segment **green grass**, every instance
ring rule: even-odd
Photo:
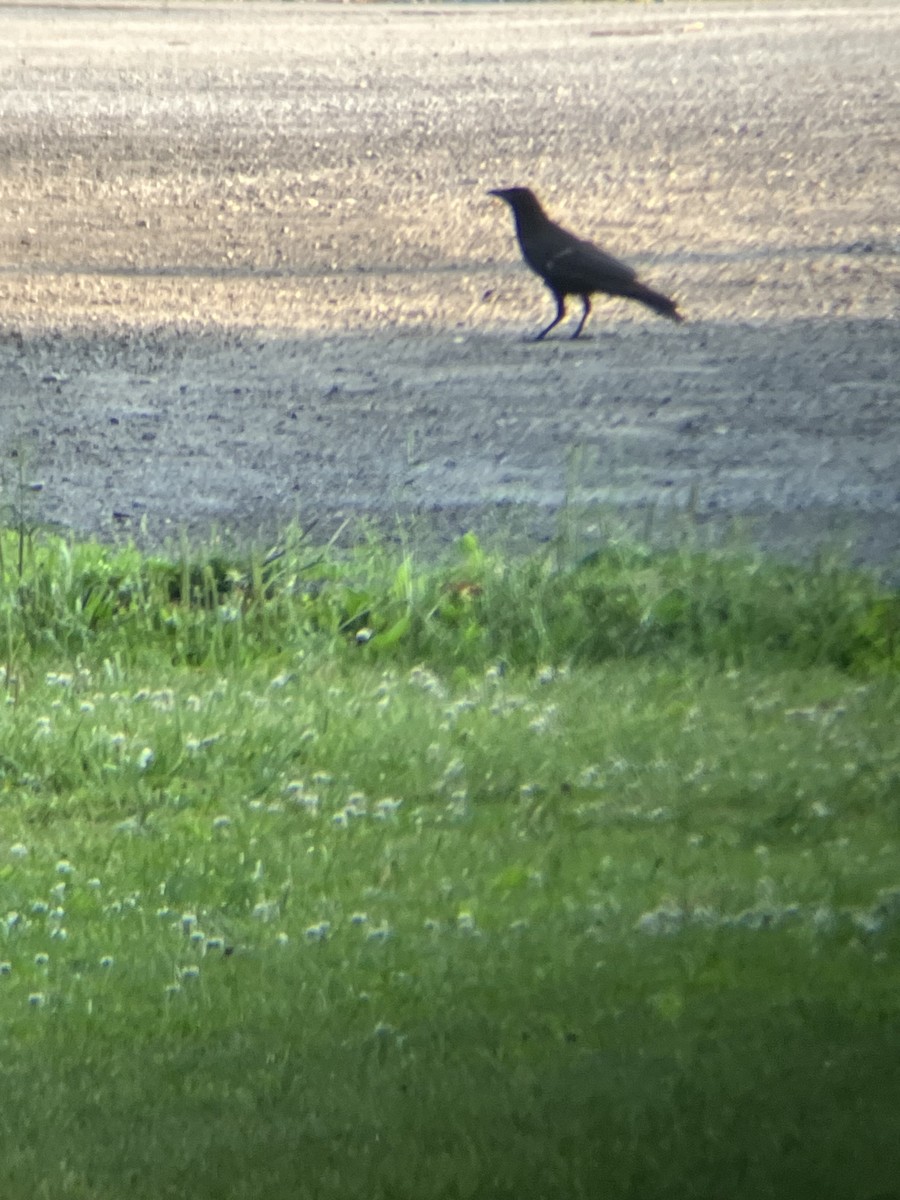
[[[831,566],[792,568],[749,557],[615,545],[579,562],[503,559],[466,537],[451,561],[434,566],[374,544],[354,554],[312,549],[295,537],[275,560],[238,562],[219,551],[175,561],[19,532],[0,534],[0,920],[0,1030],[4,1044],[0,1147],[4,1200],[431,1198],[507,1197],[704,1200],[824,1197],[881,1200],[900,1195],[900,968],[899,596],[870,577]]]

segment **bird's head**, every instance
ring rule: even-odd
[[[496,196],[509,204],[514,213],[524,216],[544,214],[541,206],[535,195],[528,187],[518,187],[491,189],[487,194]]]

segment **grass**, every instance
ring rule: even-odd
[[[826,565],[797,569],[746,556],[646,549],[614,542],[586,559],[503,559],[466,537],[449,563],[425,565],[376,543],[354,554],[311,548],[294,535],[278,559],[237,562],[218,550],[166,559],[12,530],[0,536],[0,658],[7,703],[0,711],[0,1014],[5,1102],[0,1109],[4,1199],[339,1198],[586,1197],[681,1200],[898,1197],[900,926],[899,596],[869,576]]]

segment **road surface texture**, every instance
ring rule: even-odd
[[[294,517],[330,533],[344,518],[371,513],[390,526],[398,513],[443,536],[510,523],[526,543],[554,534],[562,505],[661,521],[689,511],[703,529],[720,530],[736,517],[758,543],[792,557],[821,544],[848,545],[853,559],[896,565],[900,551],[900,4],[886,3],[313,5],[125,3],[0,5],[0,484],[6,514],[108,537],[132,536],[155,542],[216,529],[264,540]],[[570,342],[563,325],[541,345],[524,340],[552,316],[553,299],[521,262],[508,210],[487,188],[530,185],[556,219],[632,263],[647,282],[677,299],[689,322],[678,327],[629,302],[599,299],[583,339]]]

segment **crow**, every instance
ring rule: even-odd
[[[544,281],[553,294],[557,304],[557,313],[553,320],[534,337],[535,342],[543,339],[565,316],[567,295],[580,295],[584,312],[571,338],[579,337],[591,309],[590,295],[598,292],[635,299],[676,322],[684,320],[673,300],[641,283],[633,269],[591,243],[579,238],[550,220],[532,191],[524,186],[493,190],[488,193],[504,200],[512,209],[518,239],[525,261]]]

